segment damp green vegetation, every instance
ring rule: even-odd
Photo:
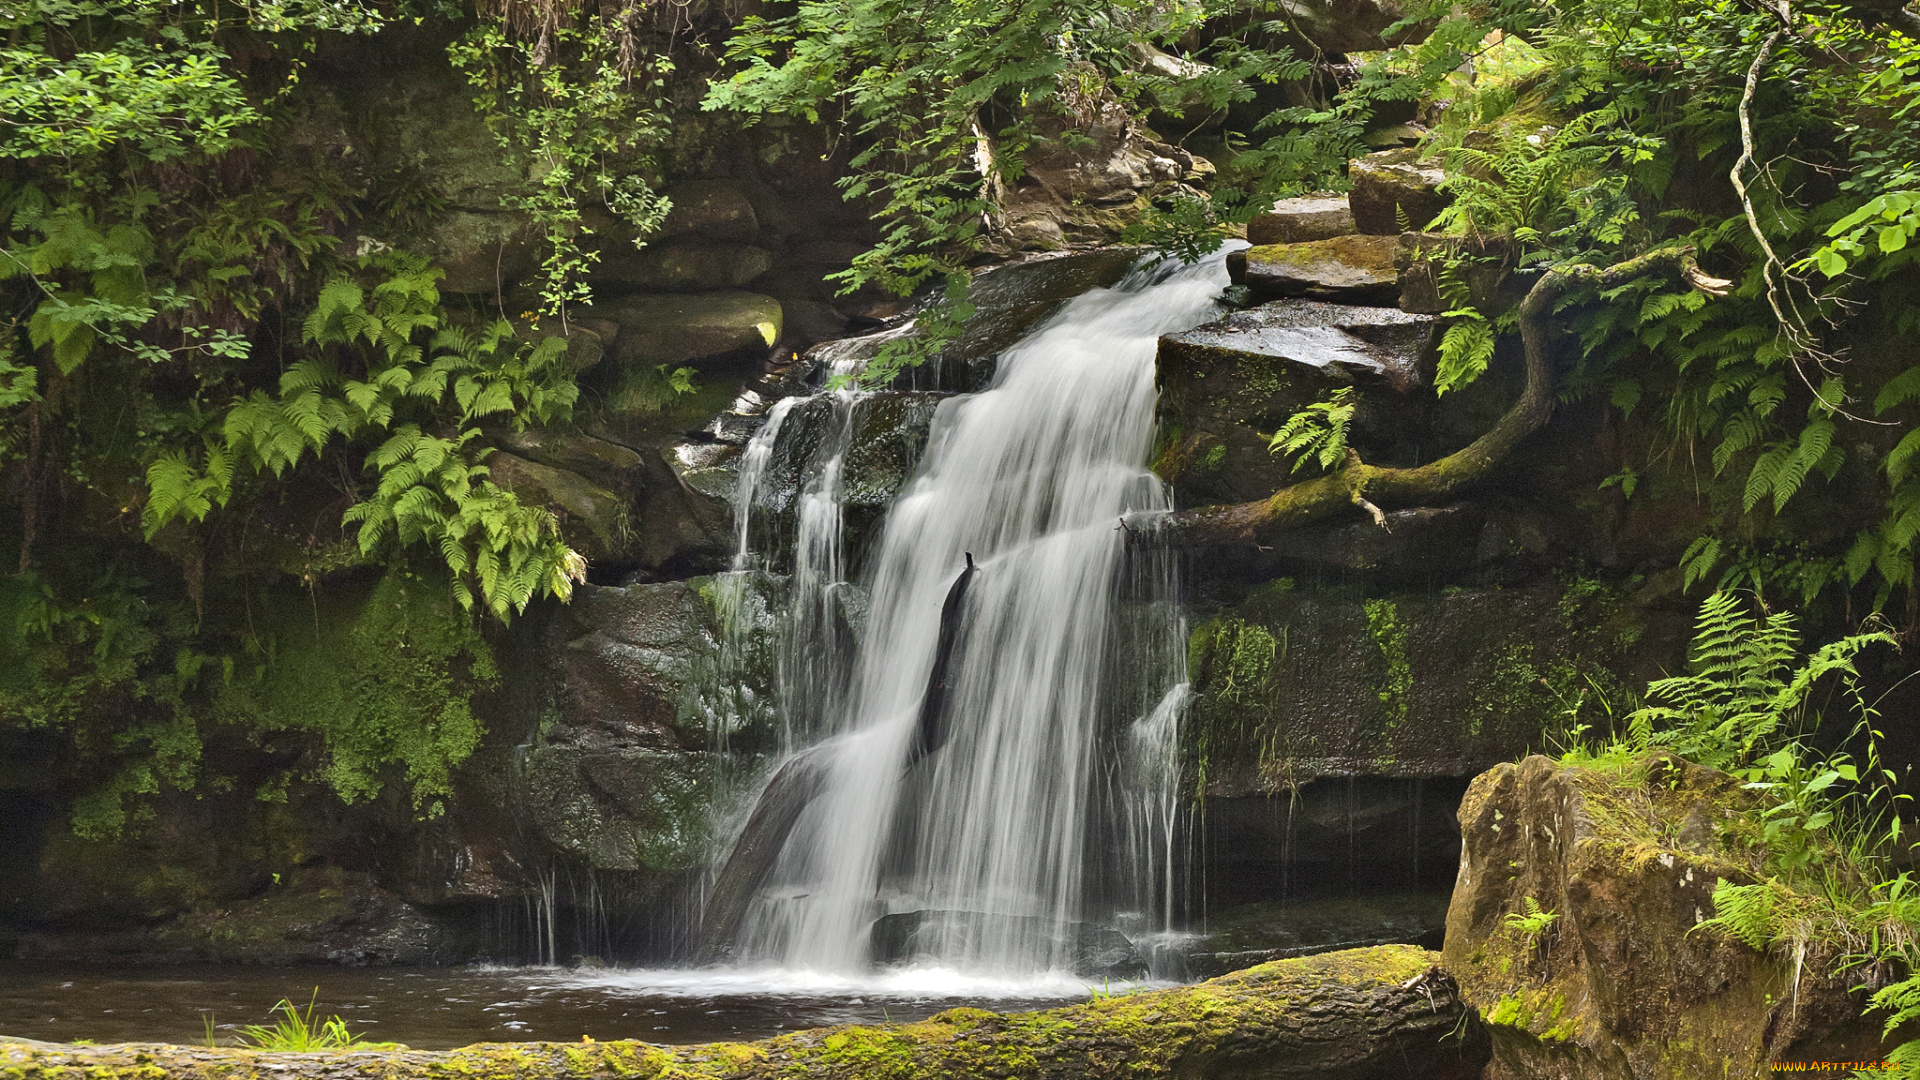
[[[1871,993],[1869,1012],[1890,1035],[1920,1013],[1920,887],[1907,863],[1913,844],[1910,803],[1900,775],[1882,761],[1880,715],[1863,690],[1856,662],[1866,652],[1899,644],[1886,625],[1869,622],[1860,632],[1804,652],[1793,614],[1761,606],[1754,597],[1717,592],[1702,605],[1686,673],[1654,681],[1617,735],[1590,739],[1578,730],[1562,761],[1602,780],[1582,789],[1590,809],[1629,865],[1645,864],[1681,847],[1704,869],[1721,874],[1713,894],[1714,913],[1696,931],[1722,934],[1779,957],[1796,971],[1810,963],[1843,974]],[[1675,756],[1704,766],[1723,781],[1713,806],[1710,834],[1683,839],[1690,813],[1680,806],[1654,807]],[[1920,1039],[1889,1052],[1898,1076],[1920,1075]]]
[[[1400,622],[1398,608],[1391,600],[1377,599],[1364,602],[1368,633],[1384,666],[1384,675],[1380,682],[1377,696],[1386,712],[1389,725],[1406,720],[1413,679],[1411,666],[1407,654],[1406,627]]]
[[[240,1029],[239,1038],[243,1045],[259,1050],[293,1052],[313,1052],[343,1050],[387,1050],[406,1049],[399,1043],[369,1041],[350,1031],[346,1023],[337,1015],[322,1017],[316,1015],[318,991],[316,987],[304,1009],[285,997],[271,1010],[276,1018],[268,1025],[246,1025]],[[213,1031],[214,1022],[210,1015],[207,1021],[209,1049],[217,1046]]]

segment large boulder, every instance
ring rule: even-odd
[[[1339,235],[1327,239],[1257,246],[1229,257],[1228,266],[1234,283],[1244,285],[1258,298],[1305,297],[1351,304],[1390,305],[1396,302],[1400,293],[1399,273],[1395,266],[1397,240],[1391,236]]]
[[[1268,438],[1298,410],[1347,386],[1359,391],[1350,441],[1375,464],[1411,463],[1417,454],[1428,396],[1420,388],[1434,320],[1389,309],[1297,300],[1269,303],[1160,340],[1158,359],[1160,449],[1154,467],[1173,484],[1181,506],[1261,499],[1289,480],[1288,464],[1268,452]]]
[[[1066,303],[1091,289],[1113,286],[1142,263],[1143,249],[1107,246],[1087,251],[1032,253],[974,273],[968,297],[976,310],[956,338],[944,345],[932,362],[906,372],[893,385],[899,389],[969,392],[983,389],[993,378],[999,353],[1015,344]],[[910,320],[864,336],[822,343],[808,353],[810,362],[822,368],[855,370],[894,339],[919,333]]]
[[[672,207],[657,236],[662,240],[691,238],[701,241],[746,243],[756,239],[761,229],[752,194],[746,185],[723,177],[682,181],[665,191]]]
[[[619,324],[619,332],[609,351],[612,362],[625,371],[677,365],[744,354],[762,357],[781,337],[783,322],[781,304],[772,298],[750,292],[728,290],[703,293],[643,295],[607,298],[593,305],[587,315]]]
[[[496,452],[485,458],[491,480],[516,495],[523,504],[546,508],[557,516],[562,534],[570,545],[591,559],[622,554],[631,536],[626,503],[617,493],[593,483],[575,471],[545,465],[503,452]]]
[[[1438,165],[1421,161],[1416,149],[1393,149],[1363,156],[1349,161],[1350,205],[1354,220],[1360,232],[1374,235],[1393,236],[1405,231],[1425,229],[1450,201],[1438,188],[1445,178],[1445,172]]]
[[[1712,897],[1717,881],[1751,882],[1751,862],[1730,847],[1718,822],[1751,797],[1732,776],[1660,755],[1606,770],[1565,767],[1537,756],[1497,766],[1474,780],[1460,808],[1464,850],[1448,918],[1444,961],[1493,1037],[1489,1080],[1665,1080],[1672,1077],[1753,1077],[1767,1075],[1770,1061],[1877,1061],[1884,1057],[1877,1023],[1861,1019],[1862,994],[1849,992],[1859,975],[1833,975],[1829,956],[1783,957],[1763,954],[1698,924],[1716,913]],[[1511,925],[1507,915],[1531,913],[1527,901],[1556,917],[1544,932],[1532,937]]]
[[[522,432],[490,431],[493,442],[510,453],[491,456],[496,480],[537,504],[553,506],[564,512],[563,525],[579,549],[594,559],[655,570],[719,564],[732,549],[730,511],[723,503],[685,487],[662,454],[651,448],[644,453],[622,444],[576,432],[533,427]]]
[[[1034,1080],[1472,1080],[1487,1061],[1485,1043],[1466,1026],[1449,977],[1434,968],[1435,954],[1410,946],[1385,946],[1267,964],[1193,986],[1105,996],[1060,1009],[1008,1014],[958,1007],[913,1024],[853,1025],[788,1034],[757,1042],[667,1046],[631,1041],[481,1045],[450,1051],[384,1050],[298,1054],[146,1044],[83,1046],[0,1039],[0,1065],[13,1080],[60,1080],[81,1074],[98,1080],[208,1080],[267,1071],[286,1080],[324,1080],[355,1074],[409,1080],[480,1074],[500,1080],[531,1080],[559,1076],[705,1077],[713,1080],[853,1080],[880,1076],[1017,1077]]]

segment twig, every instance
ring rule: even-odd
[[[1825,410],[1857,422],[1886,426],[1884,422],[1869,420],[1845,410],[1841,401],[1829,401],[1808,376],[1801,361],[1801,355],[1811,356],[1827,371],[1826,362],[1839,359],[1819,349],[1785,282],[1791,277],[1765,233],[1743,174],[1757,163],[1751,108],[1763,70],[1780,38],[1787,33],[1790,12],[1785,0],[1776,5],[1766,5],[1782,24],[1768,35],[1757,51],[1748,71],[1737,111],[1742,152],[1728,175],[1741,203],[1748,226],[1764,256],[1762,269],[1767,299],[1776,321],[1795,351],[1789,364]]]

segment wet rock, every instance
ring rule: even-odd
[[[1498,766],[1474,780],[1460,808],[1464,851],[1448,916],[1445,962],[1492,1034],[1494,1059],[1487,1076],[1504,1080],[1541,1076],[1592,1078],[1764,1075],[1770,1061],[1870,1061],[1884,1058],[1877,1020],[1862,1019],[1859,998],[1847,992],[1859,976],[1829,974],[1831,957],[1810,955],[1798,973],[1793,958],[1763,955],[1720,933],[1695,929],[1715,911],[1712,896],[1717,881],[1750,882],[1749,860],[1716,842],[1704,850],[1681,850],[1671,842],[1690,806],[1701,800],[1726,808],[1751,800],[1735,777],[1669,758],[1653,758],[1623,771],[1589,772],[1535,756]],[[1546,932],[1531,941],[1507,925],[1505,915],[1524,912],[1526,898],[1558,916]]]
[[[899,389],[975,392],[991,382],[998,354],[1016,343],[1068,301],[1091,289],[1115,285],[1141,262],[1144,250],[1124,247],[1028,256],[975,273],[968,296],[976,311],[960,335],[924,366],[906,371],[894,385]],[[810,352],[810,360],[822,368],[855,370],[893,339],[916,333],[910,321],[874,333],[819,345]]]
[[[710,843],[710,804],[722,793],[717,783],[726,763],[709,753],[655,750],[613,743],[597,731],[566,730],[530,749],[525,757],[522,813],[534,833],[548,848],[572,862],[601,871],[647,871],[654,875],[682,874],[704,866]]]
[[[622,444],[574,432],[535,428],[522,432],[489,432],[495,444],[511,452],[512,461],[500,454],[507,478],[522,484],[543,504],[567,506],[576,501],[592,511],[593,517],[580,517],[568,509],[569,521],[577,522],[593,546],[581,549],[597,560],[649,568],[698,565],[724,559],[731,550],[731,510],[724,502],[686,488],[660,452],[642,453]]]
[[[720,627],[704,589],[712,588],[708,578],[615,588],[580,585],[562,620],[554,627],[560,715],[568,727],[601,731],[610,747],[661,751],[706,749],[710,733],[693,697],[703,671],[720,649]]]
[[[1348,235],[1322,240],[1259,246],[1229,256],[1228,265],[1234,284],[1246,286],[1257,298],[1306,297],[1352,304],[1387,305],[1395,303],[1400,292],[1399,275],[1393,263],[1398,240],[1387,236]]]
[[[825,781],[830,751],[817,746],[793,756],[779,768],[760,791],[739,836],[714,879],[701,919],[701,955],[706,960],[726,959],[750,904],[765,882],[802,812],[817,796]]]
[[[263,896],[174,921],[153,935],[153,948],[170,959],[263,964],[427,964],[457,962],[469,957],[475,944],[377,884],[370,874],[323,867],[293,872]]]
[[[611,292],[661,290],[689,291],[740,288],[773,268],[775,260],[772,251],[749,245],[715,245],[669,244],[636,250],[631,247],[605,252],[592,274],[596,288]]]
[[[777,300],[750,292],[721,291],[708,293],[641,295],[603,299],[592,306],[587,315],[616,322],[621,329],[610,350],[611,361],[624,369],[650,369],[659,365],[675,365],[745,353],[760,358],[782,336],[782,309]]]
[[[1352,185],[1349,200],[1355,223],[1360,232],[1372,235],[1393,236],[1405,231],[1425,229],[1450,200],[1436,189],[1446,175],[1437,165],[1422,163],[1415,149],[1391,149],[1357,158],[1349,162],[1349,179]]]
[[[971,942],[1013,937],[1052,942],[1067,958],[1067,967],[1082,978],[1134,980],[1147,977],[1147,963],[1128,938],[1115,928],[1094,923],[1074,922],[1059,927],[1050,919],[979,912],[922,910],[884,915],[873,923],[869,940],[872,961],[882,964],[910,964],[918,960],[967,952]]]
[[[911,477],[927,440],[934,414],[945,395],[920,392],[887,391],[855,397],[824,393],[794,404],[787,413],[771,448],[766,468],[753,493],[754,550],[779,553],[790,551],[802,496],[813,494],[831,497],[843,514],[843,543],[847,551],[858,551],[870,527],[882,516]]]
[[[1016,1074],[1027,1080],[1109,1080],[1122,1075],[1139,1080],[1318,1080],[1393,1077],[1397,1080],[1472,1080],[1488,1057],[1483,1038],[1449,1039],[1465,1020],[1450,978],[1433,967],[1436,955],[1410,946],[1388,946],[1271,963],[1194,986],[1111,996],[1060,1009],[1007,1015],[957,1007],[915,1024],[856,1025],[790,1034],[751,1043],[661,1046],[635,1041],[482,1045],[450,1051],[388,1050],[291,1054],[150,1044],[82,1046],[0,1039],[0,1067],[17,1080],[55,1080],[80,1074],[99,1080],[204,1080],[267,1069],[288,1080],[325,1080],[353,1072],[400,1080],[483,1074],[501,1080],[527,1080],[560,1075],[702,1075],[717,1080],[846,1080],[867,1074],[862,1062],[881,1061],[897,1075],[962,1077]]]
[[[1360,391],[1349,440],[1369,461],[1379,464],[1412,463],[1422,452],[1426,395],[1420,392],[1423,361],[1432,332],[1432,319],[1393,310],[1309,301],[1281,301],[1233,314],[1216,322],[1160,339],[1159,360],[1161,446],[1154,468],[1172,483],[1180,506],[1243,501],[1265,497],[1290,478],[1289,465],[1268,452],[1268,438],[1298,410],[1347,386]]]
[[[1254,246],[1308,242],[1352,234],[1357,230],[1347,197],[1343,195],[1319,194],[1277,201],[1271,208],[1256,215],[1248,222],[1246,239]]]

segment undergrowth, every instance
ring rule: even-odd
[[[1792,615],[1729,593],[1715,593],[1701,607],[1686,674],[1653,681],[1617,736],[1593,740],[1576,728],[1562,763],[1644,781],[1663,755],[1674,755],[1728,773],[1745,794],[1731,805],[1723,828],[1728,850],[1751,861],[1742,869],[1750,884],[1720,879],[1713,894],[1715,912],[1698,930],[1724,934],[1791,963],[1796,979],[1813,964],[1859,979],[1889,1034],[1920,1011],[1920,879],[1904,866],[1911,843],[1900,776],[1882,761],[1878,712],[1864,695],[1854,660],[1867,648],[1899,645],[1882,623],[1805,653]],[[1920,1040],[1911,1040],[1888,1054],[1899,1076],[1920,1076]],[[1850,726],[1844,733],[1820,732],[1826,711],[1836,703]],[[1670,847],[1673,837],[1648,836],[1651,846]]]

